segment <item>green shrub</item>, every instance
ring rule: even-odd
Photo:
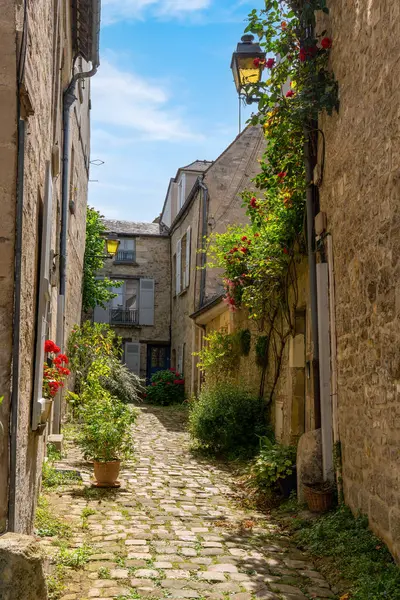
[[[101,384],[101,380],[109,376],[110,368],[105,360],[98,359],[92,365],[88,372],[87,378],[83,385],[79,415],[81,422],[81,427],[76,441],[84,453],[85,458],[103,462],[127,458],[132,454],[132,441],[131,426],[135,422],[137,413],[117,398],[112,396]]]
[[[144,390],[141,380],[138,376],[130,371],[120,360],[113,357],[109,360],[110,374],[106,377],[102,378],[102,384],[111,394],[119,398],[122,402],[129,403],[135,403],[141,401],[141,395]]]
[[[152,376],[150,385],[147,387],[145,396],[148,401],[155,404],[166,406],[184,401],[185,397],[184,380],[177,370],[170,369],[169,370],[159,371]]]
[[[230,383],[221,383],[211,388],[207,388],[202,391],[198,400],[192,403],[190,415],[190,431],[192,436],[204,447],[216,453],[229,453],[234,452],[239,453],[246,450],[250,453],[256,452],[259,436],[265,434],[267,425],[265,405],[263,399],[253,395],[246,389]]]
[[[297,449],[293,446],[286,446],[272,441],[267,437],[263,437],[261,441],[260,451],[252,466],[252,474],[255,482],[258,487],[265,490],[274,488],[279,480],[291,475],[294,471],[296,463],[296,457]]]

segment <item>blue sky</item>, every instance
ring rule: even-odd
[[[178,168],[197,159],[214,160],[235,137],[238,131],[238,102],[230,69],[231,55],[244,30],[248,13],[254,8],[261,8],[263,0],[102,0],[101,67],[92,81],[92,142],[91,159],[105,161],[102,166],[92,165],[90,179],[98,181],[90,183],[89,204],[96,207],[108,218],[142,221],[151,221],[160,213],[170,177],[174,176]]]

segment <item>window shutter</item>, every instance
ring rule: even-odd
[[[178,346],[178,356],[177,365],[177,369],[180,374],[182,374],[183,360],[183,346]]]
[[[141,279],[140,282],[139,309],[139,325],[154,325],[154,279]]]
[[[118,287],[112,286],[111,291],[114,295],[115,293],[117,295],[111,299],[112,307],[114,308],[123,307],[124,305],[125,299],[126,283],[124,282],[123,286]]]
[[[42,397],[44,356],[44,345],[46,338],[51,289],[50,278],[50,260],[52,225],[52,179],[50,161],[46,166],[46,174],[44,200],[42,234],[42,240],[40,252],[40,267],[38,292],[37,335],[35,358],[35,369],[34,392],[32,416],[32,429],[36,430],[40,424],[42,405],[40,401]]]
[[[176,257],[176,294],[178,295],[181,291],[181,240],[180,238],[177,242]]]
[[[140,343],[136,343],[126,342],[125,345],[125,362],[128,369],[135,374],[140,375]]]
[[[93,321],[96,323],[104,323],[108,324],[110,320],[109,309],[109,307],[105,308],[105,309],[98,305],[97,305],[94,310],[93,317]]]
[[[189,287],[190,279],[190,268],[191,246],[191,228],[190,225],[187,229],[186,238],[186,267],[185,280],[185,287]]]

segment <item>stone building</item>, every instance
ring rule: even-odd
[[[148,380],[155,371],[170,368],[170,325],[171,283],[170,240],[168,234],[160,232],[160,226],[156,223],[139,223],[122,221],[104,220],[108,233],[117,234],[120,243],[118,251],[114,259],[108,259],[99,275],[103,275],[113,280],[123,281],[123,285],[112,290],[116,294],[105,309],[97,305],[94,311],[94,321],[110,324],[122,339],[123,347],[123,360],[131,371]]]
[[[175,179],[170,186],[161,216],[161,225],[168,228],[171,241],[172,285],[171,328],[171,353],[172,365],[184,376],[187,395],[191,395],[198,390],[198,371],[196,367],[198,360],[193,354],[198,348],[201,341],[202,331],[189,316],[221,293],[222,282],[220,273],[200,268],[205,265],[205,254],[198,251],[204,250],[205,238],[212,232],[223,232],[227,226],[246,222],[247,218],[243,209],[240,193],[247,188],[258,169],[258,160],[262,154],[264,146],[264,138],[261,129],[249,127],[244,130],[220,156],[212,163],[197,161],[188,167],[179,170]],[[199,168],[198,174],[187,191],[185,200],[175,205],[171,190],[173,183],[179,188],[186,169]]]
[[[340,108],[339,113],[320,121],[326,143],[324,180],[320,190],[320,205],[327,218],[325,237],[334,268],[334,285],[331,279],[331,296],[335,301],[331,321],[334,343],[331,374],[334,415],[333,427],[342,450],[344,495],[346,503],[354,510],[368,515],[371,526],[388,545],[400,561],[400,289],[399,281],[400,269],[400,90],[397,84],[400,74],[400,64],[397,40],[400,34],[400,3],[387,0],[362,0],[357,3],[341,0],[329,2],[330,14],[324,26],[332,38],[331,65],[339,84]]]
[[[98,49],[100,18],[100,0],[73,0],[69,3],[50,0],[12,0],[1,3],[0,35],[0,201],[2,209],[0,228],[0,391],[4,399],[0,407],[0,533],[5,530],[31,533],[43,457],[45,425],[41,400],[45,338],[51,338],[63,348],[71,325],[80,320],[81,281],[85,239],[85,227],[90,145],[89,135],[90,93],[90,78],[96,71],[99,62]],[[60,413],[56,406],[54,420],[56,429]]]

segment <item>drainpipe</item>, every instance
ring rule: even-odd
[[[307,225],[307,244],[309,271],[312,339],[313,350],[312,367],[314,402],[314,409],[315,429],[321,428],[320,384],[319,377],[319,350],[318,327],[317,289],[316,266],[315,241],[314,225],[315,211],[316,189],[313,183],[313,171],[315,160],[315,154],[310,147],[312,143],[311,133],[306,126],[304,132],[305,139],[304,144],[304,150],[306,178],[306,203]],[[310,128],[315,130],[315,127]]]
[[[57,344],[65,351],[65,341],[64,320],[67,272],[67,245],[68,223],[69,199],[69,174],[70,128],[70,109],[75,101],[75,87],[78,80],[93,77],[96,73],[100,64],[99,55],[100,17],[100,8],[101,0],[92,0],[92,9],[93,13],[92,28],[93,43],[92,50],[92,67],[89,71],[78,73],[74,75],[63,96],[63,135],[62,168],[61,213],[60,254],[60,284],[57,308]],[[58,394],[54,402],[53,425],[53,433],[59,433],[60,428],[61,410],[61,398]]]
[[[203,202],[202,203],[202,250],[204,251],[205,247],[205,237],[207,234],[208,205],[208,189],[206,185],[200,180],[199,184],[203,191],[202,198]],[[205,252],[202,252],[201,259],[201,268],[200,291],[199,308],[204,305],[205,297],[206,271],[205,269],[206,257]]]

